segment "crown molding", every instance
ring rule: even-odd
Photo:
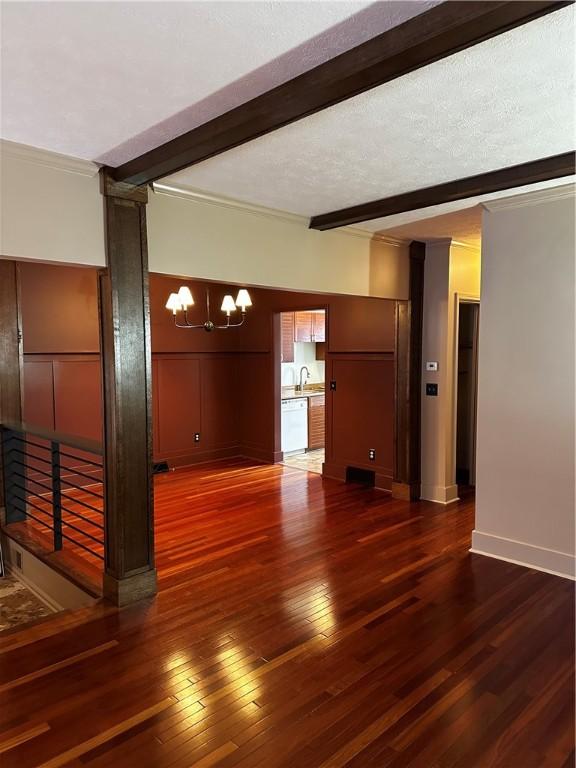
[[[373,241],[382,242],[389,245],[394,247],[403,248],[409,246],[410,242],[419,238],[398,238],[391,236],[378,232],[374,232],[372,238]]]
[[[454,246],[465,249],[470,250],[474,252],[480,252],[481,248],[480,245],[458,240],[452,239],[451,245]]]
[[[570,183],[526,193],[487,201],[481,203],[481,207],[490,212],[505,209],[512,209],[526,207],[540,204],[544,202],[549,202],[576,197],[576,182]]]
[[[13,159],[78,175],[93,177],[98,174],[100,166],[93,162],[18,143],[2,139],[0,143],[0,158],[5,159]]]
[[[190,187],[169,185],[158,182],[153,182],[152,187],[154,193],[183,199],[189,202],[211,205],[249,215],[282,221],[304,227],[308,230],[309,224],[309,217],[254,204],[223,196],[216,195]],[[342,234],[369,240],[382,238],[375,237],[376,233],[356,227],[346,227],[338,230],[338,234]]]

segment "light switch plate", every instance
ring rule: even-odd
[[[427,361],[426,364],[426,371],[438,371],[438,362],[434,361]]]

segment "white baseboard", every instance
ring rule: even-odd
[[[574,580],[576,576],[576,557],[567,553],[545,548],[522,542],[474,530],[472,534],[472,544],[470,552],[502,560],[562,577]]]
[[[420,499],[442,504],[449,504],[459,500],[458,493],[458,485],[452,485],[447,487],[441,486],[422,484]]]

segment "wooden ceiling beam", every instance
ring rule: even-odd
[[[312,217],[310,223],[310,229],[327,230],[414,210],[426,208],[437,205],[549,180],[570,176],[576,173],[574,152],[566,153],[465,178],[381,199]]]
[[[116,180],[136,185],[147,184],[226,151],[338,103],[570,4],[573,0],[515,0],[504,2],[480,0],[452,0],[442,3],[243,104],[107,172]]]

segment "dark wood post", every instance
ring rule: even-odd
[[[0,423],[19,423],[22,419],[22,356],[18,269],[17,263],[9,260],[0,260]],[[0,507],[4,507],[4,488],[3,483],[2,458],[0,452]]]
[[[99,285],[104,401],[104,435],[106,482],[105,559],[104,594],[119,606],[154,594],[156,590],[156,575],[154,558],[151,391],[151,357],[146,223],[147,189],[112,181],[107,172],[102,170],[102,190],[105,200],[107,270],[101,273]]]
[[[397,303],[396,334],[395,469],[392,493],[394,497],[409,500],[417,500],[420,496],[420,461],[422,346],[425,242],[413,241],[409,247],[409,301]]]

